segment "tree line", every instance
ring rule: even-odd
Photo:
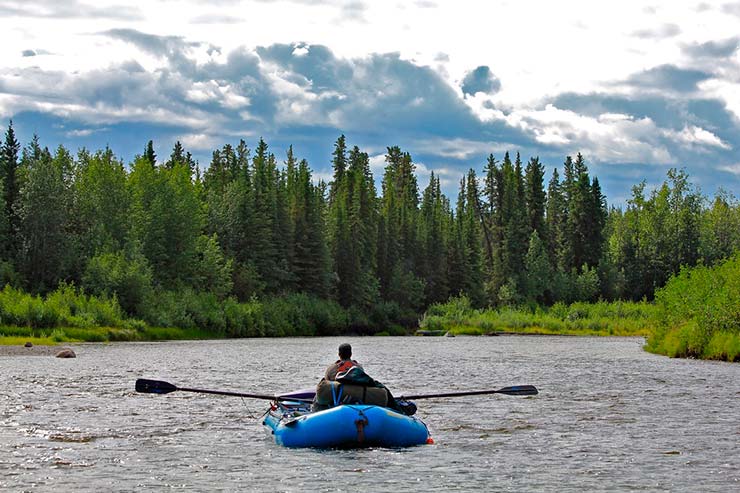
[[[160,293],[190,290],[242,301],[298,293],[336,301],[344,307],[362,311],[387,302],[414,316],[430,305],[464,293],[475,306],[648,298],[684,265],[710,264],[727,257],[740,247],[740,206],[731,194],[721,191],[711,200],[700,194],[683,171],[671,170],[662,186],[648,192],[644,182],[635,186],[625,207],[608,207],[597,177],[591,177],[584,156],[567,157],[545,185],[545,167],[536,156],[523,163],[519,155],[488,156],[480,175],[472,168],[461,178],[455,204],[442,193],[439,175],[432,174],[423,190],[419,185],[412,156],[397,146],[388,147],[379,191],[371,169],[369,155],[340,136],[334,144],[331,160],[333,176],[329,183],[314,180],[308,162],[295,156],[291,146],[280,160],[261,138],[253,150],[243,141],[214,150],[205,172],[178,141],[168,157],[157,157],[151,140],[131,164],[122,162],[111,149],[70,151],[61,145],[51,152],[35,137],[22,149],[10,122],[0,152],[0,174],[3,208],[0,217],[0,282],[44,295],[62,282],[73,283],[91,294],[114,296],[129,315],[140,316],[143,303]]]

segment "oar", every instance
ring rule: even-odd
[[[403,395],[399,400],[412,400],[432,398],[453,397],[478,395],[493,394],[503,394],[517,396],[537,395],[538,391],[535,386],[527,385],[521,386],[513,386],[495,390],[464,391],[460,392],[452,392],[433,394]]]
[[[311,402],[311,399],[278,396],[274,395],[247,393],[243,393],[224,391],[199,389],[191,388],[178,387],[170,383],[162,381],[143,379],[137,379],[135,385],[135,391],[142,393],[165,394],[173,392],[180,391],[200,393],[240,397],[270,400],[296,401]]]

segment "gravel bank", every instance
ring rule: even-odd
[[[0,345],[0,357],[7,356],[54,356],[59,352],[65,349],[72,349],[65,346],[48,346],[36,345],[32,347],[25,347],[21,345]]]

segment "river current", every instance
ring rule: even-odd
[[[145,490],[250,491],[740,491],[740,364],[673,359],[644,353],[641,338],[600,338],[504,336],[500,337],[417,337],[252,339],[186,342],[87,344],[73,346],[77,359],[21,356],[0,356],[0,491],[140,491]],[[535,385],[541,393],[533,397],[491,396],[417,400],[418,414],[428,425],[436,444],[403,449],[295,450],[278,447],[260,423],[267,401],[177,392],[166,395],[137,394],[133,389],[136,378],[161,379],[183,387],[275,394],[313,386],[336,356],[337,345],[347,340],[369,374],[387,385],[396,395],[461,390],[494,389],[511,385]]]

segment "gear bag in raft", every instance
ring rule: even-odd
[[[388,406],[388,393],[385,388],[372,387],[322,379],[317,387],[315,403],[321,406],[331,407],[342,404],[359,404],[359,403],[376,405],[386,407]]]

